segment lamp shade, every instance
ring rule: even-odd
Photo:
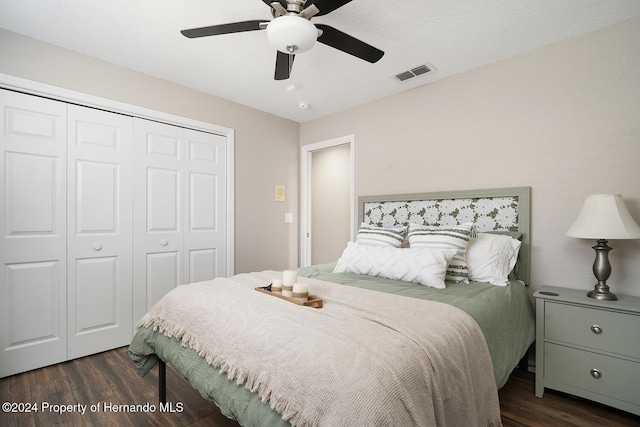
[[[287,15],[278,17],[271,21],[267,27],[267,37],[271,45],[281,52],[291,54],[296,54],[305,52],[311,49],[314,45],[318,36],[318,29],[309,21],[301,17]]]
[[[581,210],[576,220],[566,234],[569,237],[612,240],[617,239],[636,239],[640,238],[640,227],[631,216],[620,194],[603,194],[599,195],[591,195],[587,197]]]

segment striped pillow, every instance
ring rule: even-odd
[[[445,250],[448,249],[455,249],[456,253],[448,266],[445,280],[460,283],[469,284],[469,275],[465,256],[467,247],[471,237],[475,237],[475,226],[471,223],[454,226],[427,226],[414,224],[410,224],[408,235],[410,248],[425,248]]]
[[[362,222],[356,236],[356,243],[364,245],[394,247],[398,248],[402,245],[406,232],[406,227],[381,227],[370,224]]]

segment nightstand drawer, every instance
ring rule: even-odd
[[[640,316],[586,307],[546,301],[545,306],[544,333],[546,339],[578,345],[640,359],[640,341],[637,334],[640,329]]]
[[[640,363],[633,362],[617,358],[545,342],[544,352],[545,356],[544,376],[551,379],[555,382],[562,383],[590,392],[616,399],[636,405],[640,405],[640,393],[638,393],[638,384],[640,384]]]

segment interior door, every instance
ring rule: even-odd
[[[73,105],[68,105],[68,112],[68,241],[69,343],[68,358],[75,358],[129,344],[132,334],[132,117]]]
[[[2,156],[0,167],[0,205],[2,209],[0,227],[2,239],[0,250],[2,270],[0,277],[0,377],[6,376],[66,360],[67,348],[66,309],[67,305],[66,278],[66,104],[0,89],[0,149]]]
[[[184,130],[179,127],[141,119],[134,119],[134,250],[134,319],[136,323],[152,305],[173,288],[184,281],[183,207],[185,205],[183,164],[184,158]]]
[[[187,201],[186,206],[184,243],[185,253],[185,272],[184,283],[189,283],[207,280],[226,275],[226,142],[226,137],[192,130],[185,130],[185,138],[187,155],[185,156],[186,192]]]

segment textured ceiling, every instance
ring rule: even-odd
[[[378,63],[371,64],[319,43],[309,52],[297,55],[290,80],[274,81],[275,49],[269,45],[264,30],[187,40],[178,32],[183,29],[254,19],[272,20],[269,7],[260,0],[213,1],[209,0],[0,0],[0,27],[56,45],[262,110],[302,123],[353,106],[419,86],[564,39],[595,30],[640,15],[640,0],[405,0],[401,1],[355,0],[324,16],[312,18],[312,22],[330,25],[386,52]],[[432,64],[437,70],[401,83],[393,75],[424,63]],[[300,101],[308,104],[307,110],[297,107]]]

